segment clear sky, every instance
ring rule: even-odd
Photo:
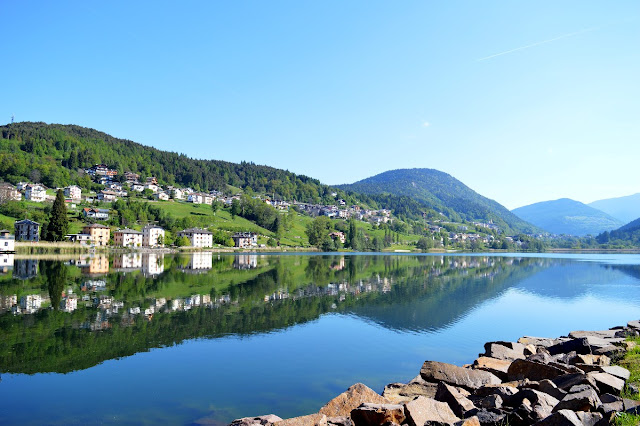
[[[0,1],[2,44],[0,123],[19,121],[77,124],[161,149],[184,153],[192,157],[264,164],[315,177],[328,184],[350,183],[390,169],[424,167],[446,171],[478,192],[511,208],[564,196],[585,202],[640,192],[640,2],[636,1],[355,1],[76,1]]]

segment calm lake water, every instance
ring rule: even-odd
[[[66,262],[0,257],[0,424],[133,424],[158,423],[191,424],[228,424],[233,418],[272,413],[284,418],[311,413],[352,384],[360,381],[380,392],[386,383],[409,380],[417,375],[424,360],[437,360],[460,365],[474,360],[487,340],[514,340],[523,335],[554,337],[579,329],[605,329],[640,317],[640,256],[636,255],[339,255],[225,255],[198,253],[188,256],[127,254],[110,257],[80,257]]]

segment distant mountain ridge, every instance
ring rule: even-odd
[[[449,174],[434,169],[420,168],[414,169],[401,169],[388,171],[351,184],[335,185],[339,189],[367,194],[391,194],[410,197],[418,201],[426,207],[439,211],[447,215],[451,220],[460,220],[493,222],[508,233],[519,232],[535,232],[536,228],[512,213],[502,205],[477,193]]]
[[[600,210],[618,219],[624,223],[630,222],[636,219],[640,218],[640,192],[632,195],[620,197],[598,200],[588,204],[590,206]]]
[[[556,200],[540,202],[514,209],[512,212],[521,218],[551,233],[558,234],[568,234],[578,236],[597,235],[602,232],[616,229],[621,226],[623,222],[601,211],[580,202],[566,198]]]

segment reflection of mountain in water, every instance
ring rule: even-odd
[[[375,322],[386,328],[405,331],[435,330],[446,327],[456,322],[476,306],[490,299],[497,297],[506,289],[550,266],[552,262],[547,259],[507,259],[495,257],[469,259],[468,269],[446,268],[442,271],[438,268],[425,277],[414,277],[399,285],[392,287],[391,292],[373,303],[366,303],[350,309],[350,312]],[[444,258],[456,263],[457,258]]]
[[[498,296],[508,287],[529,281],[551,269],[562,268],[565,262],[554,259],[447,256],[260,256],[256,257],[220,256],[168,257],[158,259],[116,258],[112,269],[100,259],[101,270],[107,271],[98,280],[90,270],[85,277],[77,273],[88,268],[59,264],[41,263],[42,275],[29,281],[48,295],[55,310],[45,307],[31,312],[28,318],[0,313],[0,372],[65,372],[88,368],[105,360],[126,356],[157,347],[173,345],[187,339],[251,334],[269,332],[313,320],[328,312],[347,312],[372,320],[386,327],[399,330],[437,329],[448,326],[485,301]],[[13,291],[20,286],[13,280],[6,285],[0,282],[0,297],[17,304]],[[76,300],[77,306],[68,307],[69,298]]]

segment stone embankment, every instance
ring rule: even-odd
[[[634,345],[626,337],[640,335],[640,321],[632,321],[626,326],[600,331],[575,331],[566,336],[555,339],[530,337],[522,337],[516,342],[490,342],[485,344],[485,351],[472,364],[461,367],[434,361],[425,361],[420,374],[408,383],[394,383],[387,385],[381,395],[362,384],[357,384],[327,403],[318,413],[284,420],[274,415],[238,419],[231,422],[232,426],[314,426],[406,425],[411,426],[436,425],[510,425],[588,425],[593,426],[608,425],[616,414],[622,412],[640,414],[640,402],[620,397],[623,390],[639,392],[635,384],[627,383],[630,371],[611,364]]]

